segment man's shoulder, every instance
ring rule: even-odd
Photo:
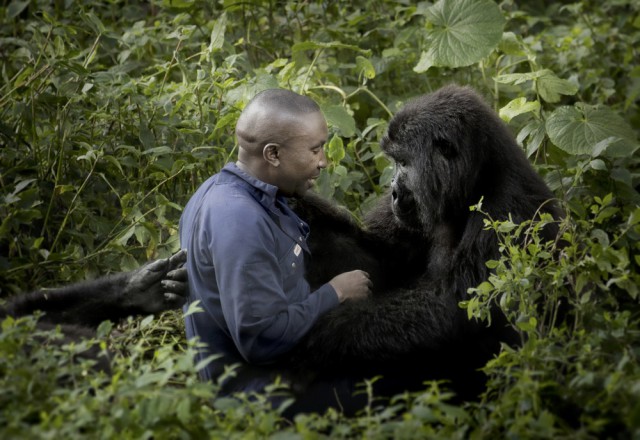
[[[239,182],[229,181],[221,181],[212,185],[203,197],[202,202],[205,206],[214,207],[221,212],[243,210],[257,210],[262,209],[260,204],[255,198],[252,189]]]

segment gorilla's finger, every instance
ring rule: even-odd
[[[186,300],[186,298],[172,293],[165,293],[164,296],[165,302],[173,304],[176,308],[184,304]]]
[[[169,258],[169,264],[171,269],[175,269],[178,268],[183,265],[186,261],[187,257],[187,253],[185,249],[182,249],[176,253]]]
[[[165,279],[180,281],[186,281],[187,279],[187,269],[183,267],[171,271],[169,272],[165,275]]]
[[[130,273],[127,282],[127,289],[130,291],[137,290],[139,291],[146,290],[161,280],[165,274],[166,266],[162,264],[162,260],[157,260]]]
[[[188,285],[184,282],[169,280],[162,280],[161,285],[166,294],[170,293],[179,295],[183,297],[188,294]]]
[[[168,268],[169,262],[169,258],[164,258],[166,259],[159,259],[151,262],[147,264],[141,268],[142,271],[159,272],[165,272]]]

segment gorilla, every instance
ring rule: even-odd
[[[188,290],[186,269],[183,265],[186,259],[186,253],[183,249],[169,258],[152,261],[133,271],[120,273],[53,289],[41,290],[12,297],[0,309],[0,321],[7,316],[17,317],[32,314],[37,311],[45,312],[38,320],[38,328],[49,329],[59,325],[65,338],[64,342],[95,336],[95,330],[102,321],[109,320],[116,322],[129,316],[152,314],[180,307],[185,302]]]
[[[476,398],[483,388],[485,379],[479,369],[498,352],[501,343],[516,345],[519,341],[499,309],[493,310],[491,325],[469,319],[459,303],[468,298],[468,291],[488,278],[489,270],[484,262],[499,258],[497,235],[483,227],[484,214],[469,210],[482,199],[482,209],[496,220],[510,219],[515,223],[538,218],[543,212],[559,221],[564,215],[551,192],[535,171],[507,127],[477,93],[467,87],[449,85],[433,93],[422,96],[408,103],[393,117],[381,142],[382,149],[396,164],[390,189],[364,218],[364,227],[360,228],[348,215],[313,193],[298,201],[293,209],[310,224],[311,260],[308,265],[308,281],[317,285],[341,272],[356,269],[368,270],[374,283],[373,295],[365,300],[348,302],[322,316],[286,362],[298,373],[301,382],[304,372],[313,372],[315,383],[328,383],[345,375],[357,381],[379,375],[383,378],[375,384],[377,393],[390,396],[408,390],[418,390],[427,379],[448,380],[460,399]],[[556,240],[559,225],[555,222],[545,226],[544,239]],[[318,390],[312,386],[298,389],[301,400]]]

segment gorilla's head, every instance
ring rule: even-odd
[[[420,230],[428,236],[438,224],[466,217],[470,206],[479,200],[472,200],[477,196],[480,176],[494,166],[500,155],[496,154],[495,143],[508,143],[509,136],[495,112],[470,88],[452,85],[410,101],[390,121],[387,133],[381,141],[381,148],[395,161],[396,167],[391,190],[393,211],[398,220],[407,227]]]

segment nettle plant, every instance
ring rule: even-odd
[[[451,82],[473,85],[489,99],[567,210],[558,243],[542,243],[537,234],[548,218],[519,224],[487,218],[487,227],[499,237],[502,255],[489,263],[492,277],[472,291],[467,307],[470,319],[487,319],[490,306],[497,303],[521,337],[522,348],[505,348],[485,369],[490,378],[486,394],[478,404],[454,405],[443,384],[430,384],[423,394],[399,397],[390,407],[377,408],[374,397],[362,417],[347,421],[337,413],[304,417],[291,426],[277,422],[277,411],[267,411],[257,397],[241,403],[215,399],[215,385],[198,385],[180,330],[180,316],[168,314],[155,321],[132,321],[127,328],[128,339],[100,339],[117,353],[114,377],[96,376],[86,363],[73,363],[79,348],[29,344],[33,327],[29,321],[5,321],[0,337],[2,406],[10,432],[44,436],[123,432],[128,437],[270,435],[275,432],[309,437],[328,433],[333,437],[415,435],[451,437],[557,436],[600,437],[613,433],[638,433],[640,369],[638,365],[638,295],[640,256],[638,174],[640,6],[634,0],[564,2],[493,0],[302,2],[184,0],[141,2],[112,0],[87,2],[6,1],[0,8],[0,283],[3,295],[135,267],[147,259],[166,256],[178,248],[177,224],[183,204],[203,180],[235,157],[234,121],[254,93],[268,87],[287,87],[315,98],[326,114],[331,134],[326,148],[331,164],[318,182],[318,192],[347,206],[357,219],[387,187],[394,167],[377,145],[392,114],[409,99]],[[58,382],[63,377],[73,378],[71,388]]]
[[[640,320],[638,312],[640,275],[638,271],[638,239],[640,235],[640,208],[625,209],[617,207],[613,195],[609,194],[603,198],[594,197],[586,219],[563,219],[558,241],[542,242],[538,233],[552,219],[547,218],[515,224],[509,220],[501,221],[485,218],[486,229],[495,233],[499,240],[500,259],[486,262],[492,272],[489,279],[470,291],[470,299],[461,305],[467,310],[470,319],[489,320],[491,305],[497,305],[520,336],[522,347],[503,347],[502,353],[483,368],[490,378],[483,402],[501,415],[485,413],[480,428],[488,432],[506,429],[514,433],[525,434],[532,429],[539,429],[553,436],[564,431],[582,430],[601,434],[636,429],[637,400],[640,388],[624,384],[637,383],[640,373],[636,355]],[[471,208],[482,212],[481,203]]]

